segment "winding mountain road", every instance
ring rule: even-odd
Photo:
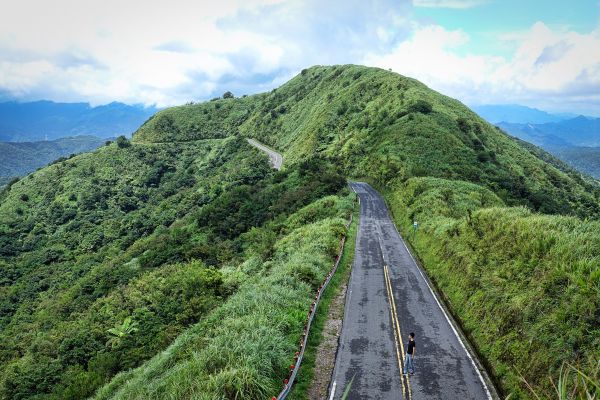
[[[346,388],[350,386],[348,400],[388,399],[427,400],[470,400],[499,399],[485,372],[467,349],[457,330],[431,288],[429,283],[416,263],[390,217],[383,198],[368,184],[354,181],[351,186],[360,199],[360,221],[356,242],[354,262],[347,293],[343,323],[328,399],[340,399]],[[410,332],[416,333],[415,375],[402,376],[405,347]],[[247,139],[250,144],[267,153],[274,168],[280,169],[283,161],[282,155],[252,139]]]
[[[467,350],[449,318],[431,289],[427,280],[415,262],[390,217],[383,199],[372,187],[365,183],[351,183],[360,200],[360,221],[356,244],[355,257],[347,294],[343,324],[330,390],[329,399],[340,399],[346,387],[351,384],[348,400],[387,399],[442,400],[491,399],[496,397],[493,387],[484,379],[485,373]],[[416,334],[415,375],[401,376],[401,366],[404,360],[404,352],[410,331]]]
[[[262,151],[268,154],[271,164],[275,169],[280,170],[283,162],[283,158],[281,154],[271,149],[259,142],[253,139],[247,138],[248,143]]]

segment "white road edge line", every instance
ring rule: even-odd
[[[477,365],[473,359],[470,353],[464,344],[461,338],[440,302],[437,297],[435,293],[429,284],[428,280],[423,273],[421,269],[408,248],[402,237],[398,231],[396,225],[392,222],[396,231],[408,253],[415,264],[419,272],[423,278],[434,298],[438,306],[444,315],[447,321],[451,327],[453,331],[459,342],[465,351],[474,368],[476,371],[479,378],[482,383],[487,395],[489,400],[494,400],[485,381]]]
[[[390,220],[397,234],[422,277],[436,302],[441,311],[468,357],[478,376],[485,390],[489,400],[494,400],[491,394],[487,384],[477,365],[473,359],[469,351],[463,342],[461,337],[458,333],[452,322],[438,299],[436,294],[433,290],[424,274],[406,244],[402,236],[399,232],[390,214]],[[360,197],[351,182],[350,186],[357,195],[359,203],[360,205]],[[335,391],[336,382],[334,380],[332,394],[329,400],[333,400],[333,394]],[[360,185],[361,182],[354,182]],[[387,210],[387,204],[384,203]],[[381,244],[379,242],[380,247],[381,249]],[[367,189],[367,194],[369,194]]]
[[[329,400],[333,400],[335,394],[336,388],[336,383],[337,385],[336,381],[334,381],[332,386],[332,390]]]

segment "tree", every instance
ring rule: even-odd
[[[121,135],[116,140],[117,146],[120,148],[126,148],[130,146],[131,145],[130,143],[125,136]]]
[[[222,95],[223,99],[227,99],[234,98],[234,96],[232,92],[228,91],[227,91]]]
[[[110,344],[113,349],[118,346],[124,338],[132,334],[138,330],[136,321],[132,321],[132,317],[126,317],[123,322],[123,323],[107,330],[107,332],[112,336],[106,344]]]

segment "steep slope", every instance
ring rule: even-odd
[[[600,212],[598,201],[600,193],[596,184],[587,182],[576,172],[568,168],[549,165],[509,136],[487,123],[459,102],[435,92],[417,81],[378,69],[355,66],[315,67],[308,69],[281,87],[269,93],[240,99],[229,99],[167,109],[158,113],[139,129],[134,141],[162,142],[177,137],[186,140],[220,137],[238,134],[254,137],[278,149],[291,162],[318,155],[335,161],[351,176],[367,176],[382,184],[415,176],[429,176],[470,181],[493,189],[508,205],[524,205],[546,213],[574,214],[584,217],[597,216]]]
[[[0,179],[11,178],[24,175],[46,165],[51,162],[60,158],[92,150],[104,144],[105,140],[92,136],[80,136],[59,139],[52,141],[30,142],[0,142]]]
[[[267,320],[281,324],[269,331],[269,338],[282,349],[271,355],[258,352],[255,357],[274,357],[253,384],[250,393],[273,393],[287,369],[288,357],[301,331],[305,310],[309,307],[312,290],[326,271],[345,226],[338,217],[347,215],[352,203],[334,196],[328,200],[329,213],[312,213],[301,219],[289,217],[305,205],[345,188],[345,179],[325,163],[306,163],[281,173],[272,172],[266,157],[239,137],[199,141],[143,144],[120,140],[98,150],[61,161],[25,177],[0,195],[0,399],[82,399],[117,373],[135,367],[162,350],[188,328],[202,321],[204,328],[218,329],[221,317],[208,317],[225,305],[254,294],[244,287],[250,278],[258,288],[270,285],[288,296],[271,315],[258,312],[256,323],[267,325]],[[275,256],[283,269],[269,278],[263,273]],[[234,384],[238,376],[233,371],[224,382]],[[311,259],[315,265],[298,264],[297,259]],[[246,298],[249,305],[256,299]]]

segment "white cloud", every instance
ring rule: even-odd
[[[238,94],[269,89],[282,79],[312,64],[351,62],[361,57],[367,49],[395,41],[402,22],[401,9],[410,7],[410,0],[336,0],[323,3],[315,0],[229,0],[218,2],[191,0],[174,0],[167,3],[156,0],[107,0],[103,2],[60,0],[51,1],[23,0],[3,6],[0,24],[0,92],[9,92],[15,97],[26,99],[41,97],[67,101],[84,99],[97,104],[114,100],[172,105],[210,97],[222,90],[232,90]]]
[[[463,55],[458,50],[469,42],[469,36],[460,30],[450,31],[438,26],[425,26],[417,27],[412,37],[385,54],[372,53],[365,58],[365,63],[391,69],[399,73],[417,78],[437,90],[471,104],[494,103],[523,103],[556,110],[572,110],[600,114],[600,51],[600,28],[586,35],[570,31],[554,31],[539,21],[528,32],[515,35],[506,35],[512,40],[521,39],[512,59],[467,53]]]
[[[257,67],[267,71],[278,63],[282,51],[267,37],[257,36],[249,32],[223,31],[217,27],[219,19],[231,17],[242,11],[279,4],[282,0],[222,1],[217,5],[191,0],[178,0],[167,3],[136,0],[127,1],[109,0],[102,2],[60,0],[51,2],[24,0],[4,6],[0,18],[0,88],[16,97],[29,98],[39,96],[67,101],[85,99],[97,103],[115,100],[164,105],[181,103],[193,99],[208,97],[215,88],[215,81],[225,74],[236,72],[227,56],[243,49],[252,53],[258,61]],[[192,76],[204,76],[205,82],[194,82]],[[178,89],[186,85],[192,86],[183,93]]]
[[[515,52],[510,59],[468,52],[470,36],[461,30],[448,30],[436,25],[417,25],[411,20],[411,0],[225,0],[217,3],[204,0],[174,0],[168,3],[156,0],[106,0],[102,2],[62,0],[47,1],[22,0],[5,4],[0,15],[0,96],[26,100],[43,98],[64,101],[90,101],[96,104],[116,100],[131,103],[170,105],[205,99],[229,90],[238,95],[268,90],[284,82],[301,69],[314,64],[362,63],[388,68],[423,81],[438,90],[469,103],[516,102],[542,107],[600,111],[600,28],[588,34],[582,34],[537,23],[526,31],[488,33]],[[416,0],[413,5],[423,7],[466,7],[481,4],[481,0]]]
[[[465,9],[475,7],[486,3],[488,0],[414,0],[412,4],[416,7],[429,8],[444,8],[461,9]]]

